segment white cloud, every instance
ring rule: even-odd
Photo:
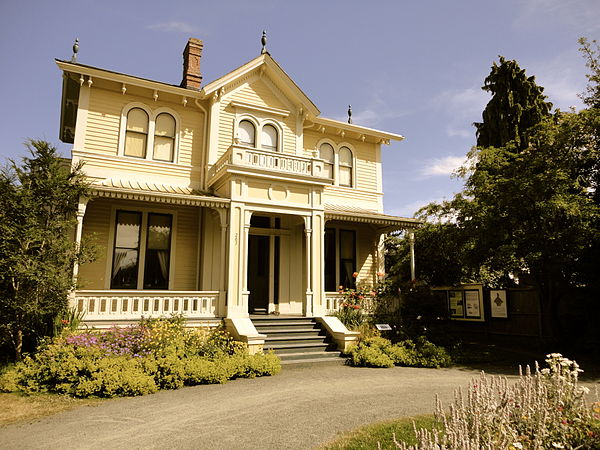
[[[168,21],[170,22],[165,22],[151,25],[147,26],[148,29],[156,31],[167,32],[190,33],[196,33],[200,31],[197,27],[184,22],[174,21]]]
[[[449,176],[465,162],[465,156],[454,156],[450,155],[443,158],[436,158],[425,161],[425,166],[421,170],[421,174],[428,177],[435,176]]]
[[[590,35],[600,30],[600,22],[597,17],[600,17],[600,3],[596,0],[525,0],[518,3],[520,9],[514,22],[515,27],[526,29],[530,29],[536,27],[542,27],[548,30],[554,30],[561,25],[568,29],[575,30],[581,35]]]
[[[475,133],[472,123],[481,119],[481,113],[489,100],[489,94],[485,92],[478,86],[461,89],[451,89],[445,90],[438,94],[432,101],[433,107],[441,112],[448,117],[445,129],[447,137],[458,137],[464,139],[474,139]]]

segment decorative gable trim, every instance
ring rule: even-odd
[[[271,116],[273,115],[282,117],[284,118],[290,115],[290,111],[285,110],[281,109],[268,107],[257,105],[236,101],[231,101],[228,105],[236,109],[246,110],[264,113]]]

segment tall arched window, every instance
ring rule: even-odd
[[[148,135],[148,128],[149,118],[147,113],[142,108],[132,108],[127,115],[126,134],[125,138],[124,155],[142,158],[146,158],[146,150]]]
[[[238,137],[241,144],[248,146],[255,147],[255,128],[253,123],[248,120],[241,120],[238,126]]]
[[[339,185],[352,187],[353,158],[351,150],[347,147],[341,147],[339,151]]]
[[[261,141],[261,145],[262,149],[273,151],[278,151],[278,134],[277,129],[273,126],[268,124],[263,126],[262,130]]]
[[[321,159],[325,161],[324,168],[324,176],[330,179],[333,179],[334,175],[334,151],[333,146],[327,143],[323,143],[320,147],[319,151]]]
[[[154,148],[153,159],[172,162],[173,160],[175,144],[175,121],[174,117],[166,113],[162,113],[157,116],[155,123]]]

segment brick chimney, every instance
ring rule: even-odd
[[[181,83],[181,87],[198,90],[200,89],[202,78],[200,70],[200,60],[203,47],[203,41],[195,38],[189,38],[188,42],[183,53],[183,78]]]

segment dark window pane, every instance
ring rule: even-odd
[[[271,227],[270,222],[271,224],[270,217],[264,216],[262,216],[252,215],[251,220],[251,227],[262,228],[269,228]]]
[[[170,249],[172,220],[172,216],[161,214],[148,214],[148,231],[144,273],[144,289],[168,289],[170,257]]]
[[[335,229],[325,229],[325,239],[324,243],[325,257],[325,291],[331,292],[339,290],[336,284],[336,262]]]
[[[133,212],[117,211],[115,244],[111,277],[111,288],[116,289],[136,289],[138,276],[139,244],[139,238],[141,218],[141,214]]]
[[[355,231],[347,230],[340,230],[340,284],[346,288],[350,288],[354,289],[356,286],[356,279],[352,276],[356,269],[356,246]]]

